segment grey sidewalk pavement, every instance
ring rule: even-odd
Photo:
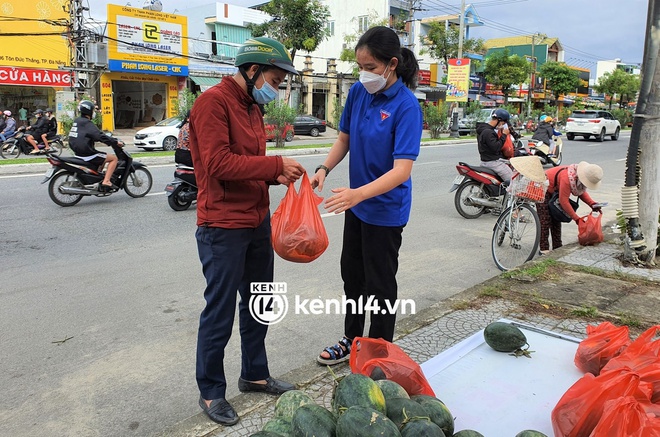
[[[610,234],[604,243],[597,246],[582,247],[576,244],[566,246],[532,262],[549,265],[560,273],[545,280],[524,276],[511,278],[501,275],[462,292],[427,309],[398,321],[395,342],[418,363],[423,363],[482,329],[493,321],[505,318],[543,329],[584,339],[586,326],[591,323],[598,323],[600,318],[611,318],[615,320],[623,315],[631,316],[644,327],[660,323],[660,270],[623,266],[620,260],[622,247],[616,234]],[[230,400],[242,419],[234,427],[224,427],[211,422],[202,412],[168,429],[158,436],[196,437],[247,436],[259,430],[273,416],[276,397],[251,393],[240,395]],[[277,377],[295,383],[320,405],[331,408],[333,377],[328,370],[314,362]],[[341,376],[351,372],[347,363],[333,367],[334,374]],[[600,316],[592,319],[582,317],[580,310],[595,308]],[[530,302],[539,308],[549,306],[552,312],[530,311]],[[510,290],[501,297],[492,297],[497,289]]]

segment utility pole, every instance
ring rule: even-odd
[[[466,5],[465,0],[462,0],[461,5],[460,20],[459,27],[459,31],[458,54],[459,59],[463,57],[463,45],[465,21],[465,9]]]
[[[74,68],[75,85],[72,86],[73,89],[79,96],[89,89],[88,70],[87,58],[86,54],[87,32],[84,26],[84,21],[83,12],[90,9],[82,6],[82,0],[71,0],[70,6],[71,34],[74,45],[72,49],[73,53],[72,60],[72,64]]]
[[[535,40],[537,36],[541,36],[541,37],[545,38],[545,35],[538,33],[536,33],[531,36],[532,43],[531,46],[531,55],[533,68],[531,73],[530,82],[528,90],[528,109],[527,114],[529,118],[531,116],[532,98],[533,90],[535,83],[535,76],[537,64],[535,54]]]

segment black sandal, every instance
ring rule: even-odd
[[[351,341],[344,336],[338,343],[330,347],[326,347],[323,351],[328,353],[330,357],[328,358],[323,358],[320,354],[317,358],[317,362],[323,365],[335,365],[347,361],[350,357],[351,345]]]

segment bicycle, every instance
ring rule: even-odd
[[[491,244],[492,256],[498,268],[503,271],[511,270],[532,259],[537,253],[540,241],[540,221],[534,203],[544,201],[548,182],[536,182],[520,174],[514,174],[507,194],[506,207],[499,216],[494,226]]]

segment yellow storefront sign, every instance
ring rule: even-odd
[[[0,24],[0,65],[9,66],[48,69],[55,69],[61,65],[70,65],[68,44],[66,36],[69,15],[63,10],[63,6],[69,6],[70,0],[1,0],[0,5],[0,13],[2,17]]]

